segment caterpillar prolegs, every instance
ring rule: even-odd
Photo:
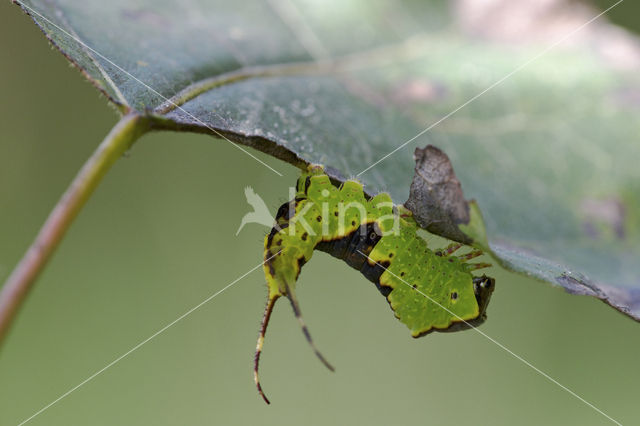
[[[368,199],[360,182],[348,180],[338,188],[333,185],[321,166],[312,165],[298,179],[295,198],[278,209],[276,223],[264,242],[264,268],[268,289],[268,298],[259,334],[254,361],[254,378],[260,395],[269,403],[261,387],[258,375],[259,360],[269,319],[276,301],[283,295],[289,299],[306,338],[318,357],[329,369],[333,369],[316,347],[303,320],[295,291],[295,285],[302,267],[312,256],[314,250],[320,250],[345,261],[348,265],[358,270],[369,280],[373,282],[388,302],[396,317],[409,328],[413,337],[419,337],[434,331],[446,332],[463,330],[481,324],[486,318],[486,311],[494,286],[494,279],[486,276],[472,276],[471,271],[489,266],[484,263],[467,262],[483,253],[476,249],[462,255],[454,255],[462,244],[454,243],[444,248],[435,250],[428,247],[427,241],[417,233],[420,229],[413,218],[412,213],[401,205],[394,205],[389,195],[384,192]]]

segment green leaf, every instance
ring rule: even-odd
[[[344,2],[273,0],[262,2],[215,1],[196,3],[142,0],[94,1],[19,1],[58,48],[120,109],[154,115],[154,127],[224,134],[229,138],[300,166],[308,162],[322,163],[337,176],[358,175],[370,192],[388,190],[396,202],[406,201],[413,172],[413,150],[430,142],[449,155],[466,197],[475,199],[485,221],[487,239],[495,257],[507,268],[565,287],[570,292],[595,296],[640,321],[640,168],[639,76],[640,52],[638,39],[599,19],[571,34],[598,13],[585,7],[566,8],[562,2],[552,2],[531,14],[521,13],[516,26],[509,1],[490,11],[473,2],[418,2],[362,1]],[[429,127],[428,131],[373,167],[377,161]],[[473,232],[482,235],[482,226],[472,223]],[[554,43],[568,35],[566,43]]]

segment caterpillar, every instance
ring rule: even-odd
[[[258,374],[260,356],[263,348],[267,326],[276,301],[284,295],[288,298],[306,339],[321,362],[333,372],[333,368],[316,347],[301,314],[300,306],[295,293],[295,286],[302,267],[312,256],[314,250],[320,250],[342,260],[360,272],[373,283],[388,302],[396,317],[409,328],[413,337],[420,337],[435,331],[450,332],[476,327],[485,321],[487,307],[495,285],[494,279],[486,276],[473,276],[470,271],[491,266],[485,263],[467,263],[483,253],[476,249],[462,255],[453,255],[463,245],[455,242],[441,249],[432,250],[419,234],[420,229],[409,210],[401,205],[395,205],[385,192],[369,198],[365,193],[362,184],[354,180],[348,180],[338,187],[334,186],[322,166],[310,165],[297,181],[295,198],[281,206],[276,214],[275,225],[265,238],[263,267],[268,287],[268,297],[260,328],[254,359],[254,379],[259,393],[268,405],[269,401],[263,391]]]

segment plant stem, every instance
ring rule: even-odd
[[[83,166],[50,214],[33,242],[4,284],[0,293],[0,343],[1,343],[27,294],[32,285],[59,244],[68,228],[109,169],[122,154],[128,150],[137,139],[149,129],[149,122],[147,118],[135,113],[129,113],[123,117],[110,132]]]

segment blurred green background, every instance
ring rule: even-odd
[[[301,275],[299,298],[310,329],[319,346],[338,370],[333,374],[325,370],[309,350],[287,303],[280,303],[273,317],[262,360],[262,381],[273,405],[267,407],[256,393],[252,380],[251,363],[266,292],[260,269],[255,272],[28,423],[33,425],[324,424],[607,424],[608,420],[474,331],[412,339],[371,283],[343,264],[319,252]],[[254,154],[287,175],[282,179],[226,143],[203,135],[168,133],[147,135],[113,169],[80,215],[31,294],[0,353],[0,425],[17,424],[260,262],[265,229],[251,224],[235,237],[241,217],[250,210],[242,190],[250,184],[274,209],[287,198],[287,186],[296,180],[296,169],[259,153]],[[3,0],[0,7],[0,283],[9,274],[75,173],[117,120],[117,115],[61,56],[49,47],[37,27],[16,7]],[[591,298],[571,296],[558,289],[494,268],[497,286],[483,331],[622,423],[638,423],[640,325]],[[613,11],[613,17],[626,24],[640,5],[628,2]]]

